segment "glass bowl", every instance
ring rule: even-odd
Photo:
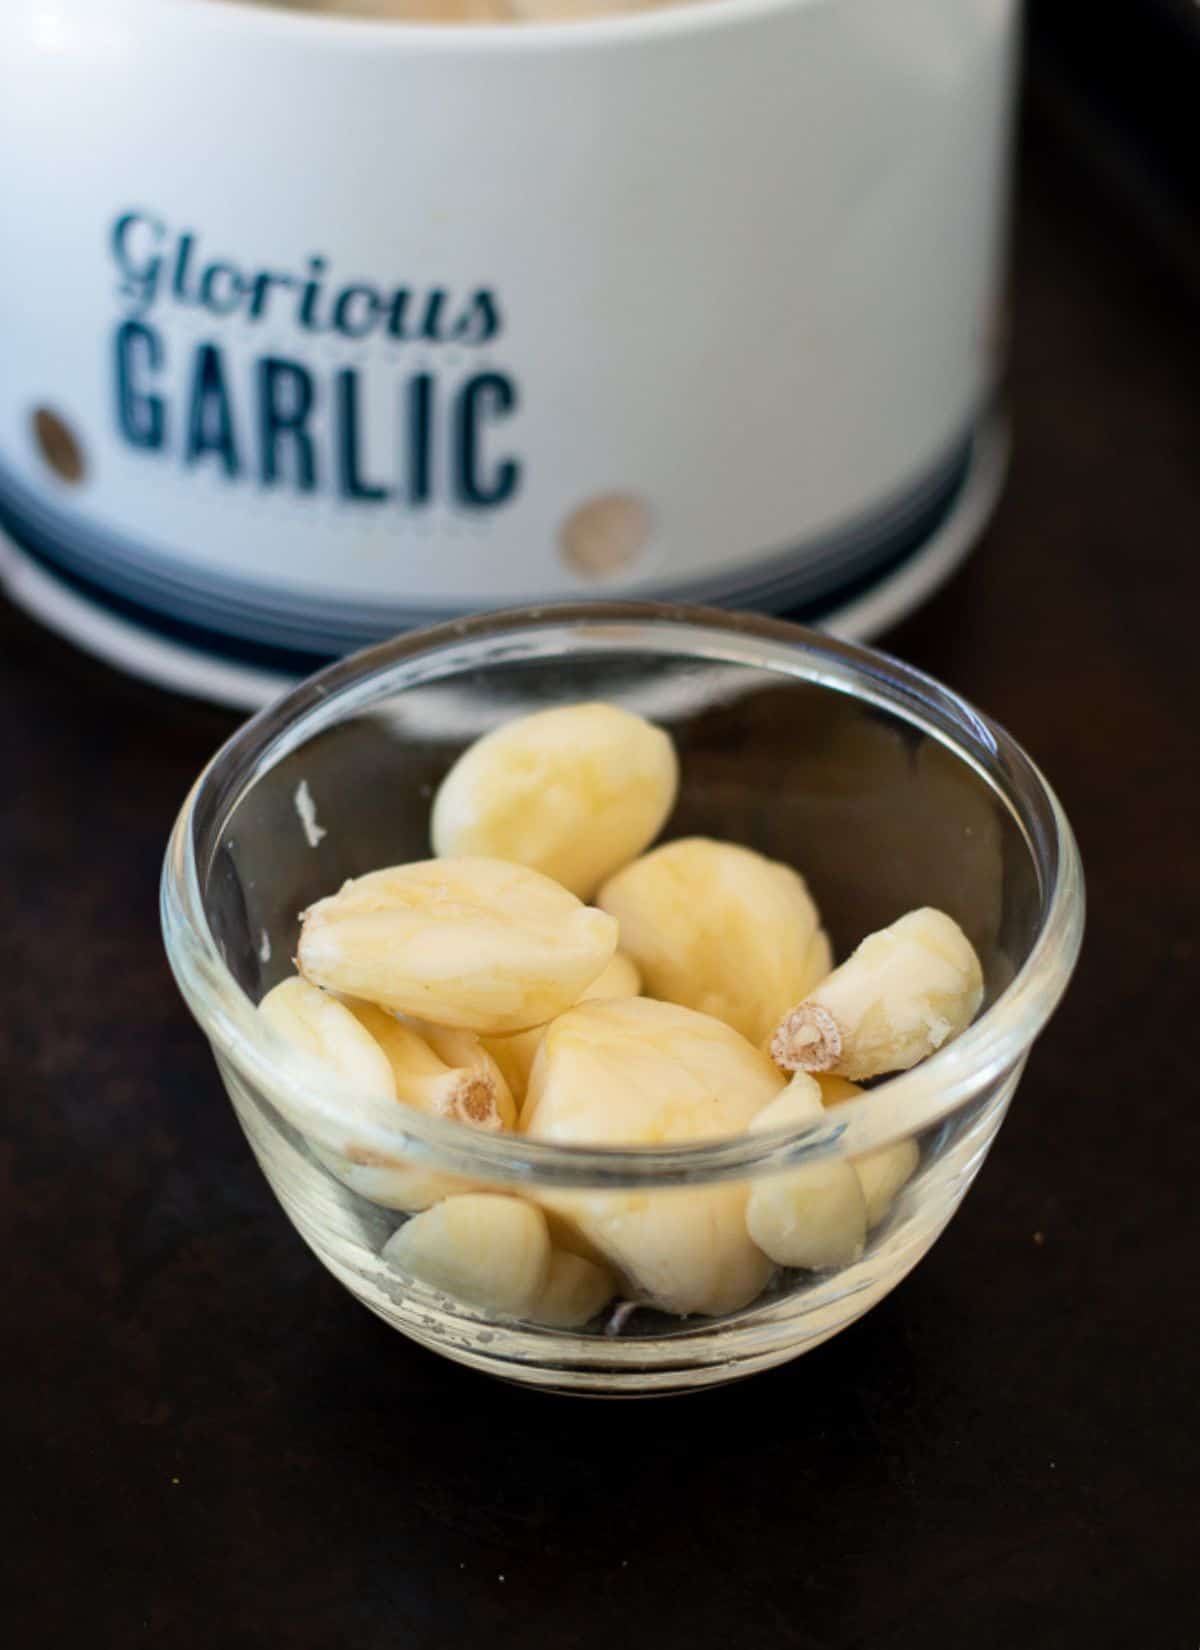
[[[296,1229],[330,1271],[366,1306],[420,1344],[476,1368],[539,1388],[594,1394],[661,1394],[729,1381],[797,1356],[857,1319],[905,1277],[947,1224],[985,1159],[1033,1044],[1066,988],[1082,938],[1084,895],[1078,854],[1061,807],[1028,757],[1002,730],[931,679],[881,654],[764,618],[661,604],[586,605],[499,613],[404,636],[326,669],[249,722],[218,752],[187,798],[169,845],[161,895],[166,948],[182,993],[209,1040],[237,1115],[264,1173]],[[776,1271],[752,1303],[721,1317],[675,1317],[643,1307],[608,1312],[580,1331],[500,1319],[406,1277],[380,1255],[404,1216],[359,1197],[323,1166],[322,1154],[344,1152],[355,1098],[281,1041],[254,1011],[257,1000],[292,969],[301,910],[345,880],[383,865],[428,857],[430,799],[463,747],[504,720],[551,704],[587,699],[624,704],[669,729],[681,754],[682,788],[664,837],[704,834],[746,844],[803,871],[841,958],[867,933],[921,904],[942,907],[964,927],[982,958],[987,995],[974,1025],[918,1068],[880,1083],[807,1127],[671,1147],[585,1148],[481,1131],[399,1106],[395,1123],[355,1122],[351,1132],[359,1161],[416,1167],[535,1199],[542,1191],[626,1192],[651,1202],[782,1173],[823,1156],[855,1156],[904,1139],[917,1142],[920,1162],[856,1262],[833,1272]]]

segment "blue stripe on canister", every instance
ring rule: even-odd
[[[321,593],[279,591],[142,545],[55,508],[0,465],[0,525],[24,554],[83,599],[157,636],[230,662],[288,675],[304,675],[342,655],[405,630],[455,617],[454,610],[388,606]],[[974,428],[917,478],[877,507],[816,540],[759,558],[730,575],[620,590],[631,599],[664,599],[788,613],[801,622],[815,623],[865,593],[916,557],[953,511],[972,466]]]

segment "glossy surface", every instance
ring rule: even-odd
[[[0,1024],[6,1091],[0,1158],[8,1330],[0,1412],[22,1511],[6,1547],[5,1614],[22,1645],[57,1650],[85,1631],[91,1642],[209,1650],[216,1620],[228,1650],[323,1650],[328,1644],[449,1650],[488,1634],[496,1645],[605,1650],[636,1621],[666,1650],[723,1642],[841,1650],[1052,1650],[1192,1643],[1195,1588],[1180,1557],[1193,1547],[1200,1472],[1194,1418],[1195,1287],[1185,1272],[1200,1131],[1194,1054],[1168,1039],[1149,1074],[1140,1048],[1104,1033],[1134,1009],[1186,1024],[1194,1009],[1200,894],[1194,849],[1193,725],[1197,426],[1192,311],[1064,162],[1041,149],[1025,203],[1019,249],[1015,472],[995,527],[967,571],[886,645],[993,709],[1053,775],[1078,831],[1096,899],[1079,977],[1034,1057],[993,1159],[945,1241],[890,1300],[825,1349],[743,1386],[671,1405],[582,1405],[514,1392],[421,1352],[361,1311],[299,1244],[255,1168],[159,952],[155,898],[161,844],[192,772],[233,721],[121,681],[7,612],[0,618],[4,1003]]]

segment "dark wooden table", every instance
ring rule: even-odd
[[[1014,472],[996,522],[965,572],[885,645],[950,682],[1011,727],[1049,772],[1076,824],[1090,877],[1090,932],[1077,982],[1039,1050],[988,1167],[947,1236],[908,1281],[856,1328],[795,1365],[712,1395],[654,1405],[589,1404],[522,1394],[433,1359],[371,1318],[308,1256],[260,1178],[162,961],[155,908],[160,852],[185,788],[233,719],[131,683],[77,655],[10,610],[0,610],[3,1120],[0,1129],[0,1222],[5,1268],[0,1388],[8,1533],[0,1541],[10,1645],[242,1650],[473,1646],[928,1650],[1196,1650],[1200,1612],[1193,1578],[1200,1496],[1196,1387],[1200,1060],[1187,1043],[1197,1019],[1197,609],[1200,604],[1196,313],[1180,283],[1044,131],[1028,150],[1018,236]]]

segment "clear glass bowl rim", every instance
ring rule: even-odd
[[[339,1150],[351,1118],[355,1142],[381,1165],[404,1161],[482,1180],[580,1188],[685,1185],[751,1177],[822,1155],[856,1155],[918,1132],[953,1113],[1023,1059],[1066,989],[1080,949],[1084,919],[1083,873],[1075,841],[1061,804],[1030,758],[1003,729],[937,681],[886,654],[760,615],[663,603],[572,603],[507,610],[408,633],[337,662],[309,678],[243,725],[214,755],[189,792],[170,837],[161,884],[161,911],[167,956],[185,1000],[216,1051],[318,1143]],[[809,679],[890,711],[935,738],[983,777],[1014,817],[1035,863],[1041,889],[1040,925],[1026,962],[1000,996],[964,1033],[920,1066],[892,1078],[810,1126],[673,1147],[580,1147],[480,1131],[405,1108],[402,1128],[364,1116],[357,1096],[285,1043],[261,1018],[226,966],[205,916],[196,851],[199,810],[223,792],[214,841],[236,802],[272,764],[349,710],[369,707],[382,680],[424,661],[463,664],[502,637],[511,642],[562,630],[588,647],[608,642],[679,656],[695,656]]]

